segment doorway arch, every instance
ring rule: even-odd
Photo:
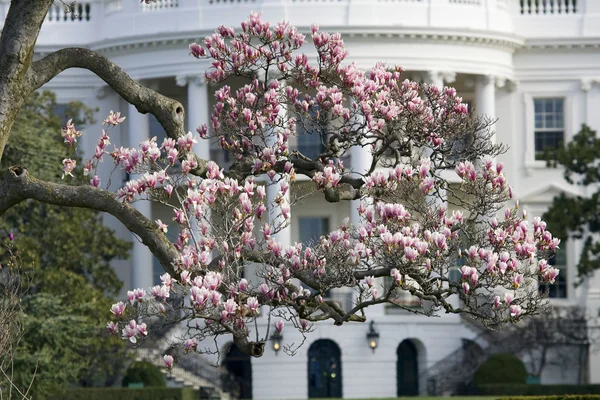
[[[341,353],[339,346],[334,341],[327,339],[321,339],[314,342],[310,347],[308,351],[308,390],[309,398],[342,398],[342,376]]]
[[[234,390],[239,393],[239,399],[252,399],[252,368],[250,356],[242,352],[235,344],[231,343],[229,346],[224,358],[223,365],[228,373],[227,379],[232,381],[225,384],[236,389]]]
[[[419,374],[418,353],[417,348],[411,340],[403,340],[397,348],[397,397],[415,396],[419,396]]]

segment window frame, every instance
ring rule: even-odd
[[[537,136],[538,133],[546,134],[561,133],[562,135],[562,144],[564,147],[566,134],[565,105],[565,98],[562,96],[558,97],[533,97],[534,109],[534,150],[534,158],[537,160],[545,161],[542,159],[538,159],[538,154],[543,156],[545,150],[540,151],[536,148]],[[535,106],[536,101],[551,101],[562,100],[562,127],[555,127],[551,128],[547,127],[539,128],[536,126],[538,113],[536,111]],[[557,112],[555,111],[548,113],[545,110],[541,112],[543,117],[546,117],[547,114],[554,116],[553,120],[557,120],[556,119]],[[546,124],[545,120],[542,120],[542,124],[545,125]],[[546,103],[544,103],[544,108],[546,107]]]
[[[551,304],[558,306],[567,306],[576,304],[578,295],[574,284],[576,277],[576,266],[578,262],[578,258],[581,252],[581,240],[568,239],[561,242],[559,247],[565,251],[565,265],[561,265],[561,274],[565,274],[566,278],[566,283],[565,287],[566,293],[566,297],[546,297]],[[534,217],[539,216],[540,218],[550,205],[545,203],[529,203],[525,202],[523,206],[528,212],[528,220],[531,225]]]
[[[534,99],[550,99],[563,98],[563,138],[565,145],[573,137],[573,133],[577,131],[577,127],[573,125],[575,121],[573,105],[576,93],[572,92],[558,91],[531,91],[523,93],[524,113],[524,124],[525,138],[524,151],[525,167],[529,169],[543,169],[547,167],[546,160],[536,160],[535,141],[535,114]]]

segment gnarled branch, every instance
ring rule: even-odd
[[[144,86],[134,80],[121,68],[105,56],[85,48],[66,48],[57,51],[33,63],[25,78],[30,92],[37,89],[64,70],[72,68],[82,68],[91,71],[105,82],[126,101],[135,106],[138,111],[143,114],[150,113],[154,115],[165,131],[168,137],[175,139],[186,134],[185,125],[185,112],[181,103]],[[191,172],[202,177],[206,172],[207,161],[196,157],[199,167]]]
[[[178,252],[164,234],[158,229],[157,225],[129,204],[119,201],[114,193],[91,186],[73,186],[42,181],[30,176],[24,167],[11,167],[0,184],[0,216],[13,206],[27,199],[33,199],[44,203],[62,206],[86,208],[108,213],[115,217],[130,231],[136,234],[158,259],[167,272],[175,276],[173,265],[178,256]]]

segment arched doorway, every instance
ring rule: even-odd
[[[331,340],[325,339],[321,339],[313,343],[308,350],[308,390],[309,398],[342,398],[342,378],[341,351],[337,344]]]
[[[399,344],[397,351],[397,393],[398,397],[411,396],[419,396],[419,381],[418,356],[417,349],[411,340],[404,340]]]
[[[240,351],[236,345],[232,343],[229,347],[229,351],[225,355],[223,365],[230,376],[224,378],[227,380],[231,380],[233,382],[224,382],[224,386],[233,387],[235,392],[239,393],[239,399],[252,399],[252,372],[250,356]]]

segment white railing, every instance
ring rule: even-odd
[[[146,3],[142,3],[142,11],[160,11],[170,9],[177,8],[179,4],[179,0],[156,0],[158,1],[151,2],[147,4]]]
[[[108,0],[106,4],[105,5],[105,14],[110,14],[116,12],[118,12],[122,10],[123,6],[122,0]]]
[[[208,5],[229,5],[248,4],[255,3],[259,0],[208,0]]]
[[[454,4],[470,5],[481,6],[482,4],[481,0],[449,0],[449,3]]]
[[[78,1],[71,9],[61,2],[56,2],[51,6],[47,15],[46,16],[46,22],[56,23],[61,22],[86,22],[91,20],[92,16],[92,11],[93,5],[91,1]]]
[[[577,0],[520,0],[521,6],[520,10],[521,14],[532,15],[549,15],[572,14],[580,12],[577,5]]]

